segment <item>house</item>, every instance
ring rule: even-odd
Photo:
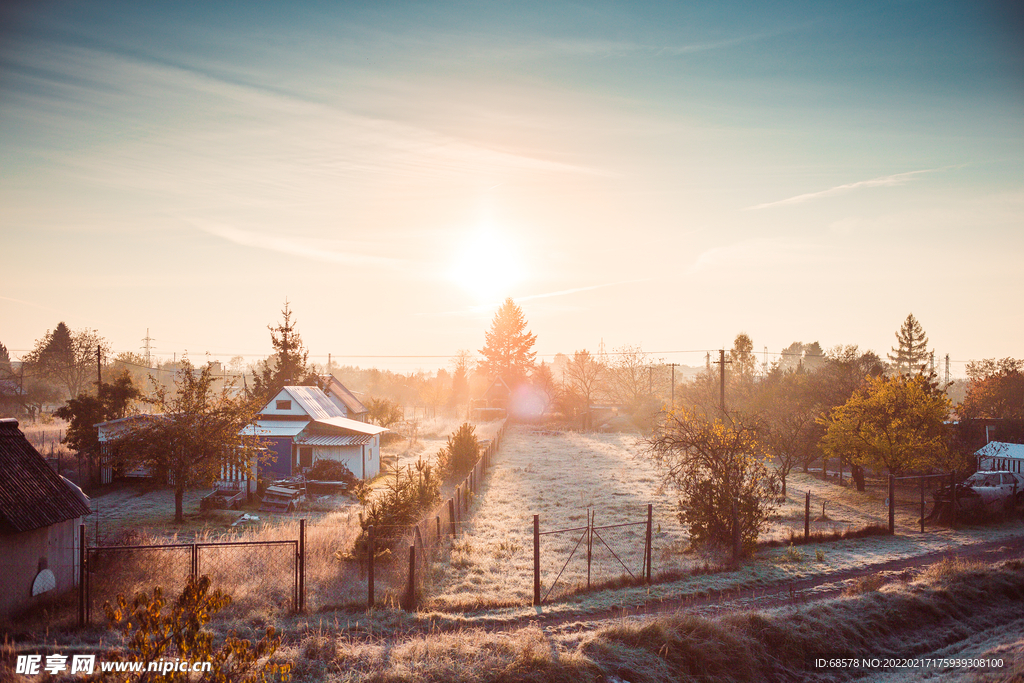
[[[369,411],[350,390],[345,387],[339,380],[332,375],[323,375],[321,379],[324,392],[342,411],[345,417],[356,421],[365,423],[369,421]]]
[[[978,471],[984,470],[1007,471],[1024,474],[1024,444],[1019,444],[996,441],[991,441],[975,452],[978,462]]]
[[[83,516],[90,514],[89,500],[78,488],[52,470],[38,451],[28,442],[15,419],[0,419],[0,616],[7,616],[34,603],[43,594],[51,594],[74,588],[78,584],[80,551],[78,530]]]
[[[255,433],[263,437],[271,454],[270,462],[260,462],[261,476],[283,478],[298,474],[322,458],[344,463],[355,476],[364,480],[374,478],[380,471],[380,436],[387,429],[346,417],[350,408],[336,391],[329,394],[315,386],[286,386],[265,406],[254,426],[247,427],[243,434]]]

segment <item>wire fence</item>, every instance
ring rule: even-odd
[[[299,538],[292,540],[230,541],[171,544],[105,546],[88,547],[85,526],[80,526],[81,554],[79,568],[79,624],[89,626],[106,603],[115,604],[119,595],[129,599],[140,593],[150,593],[158,586],[166,597],[180,594],[190,577],[208,576],[214,589],[221,590],[231,596],[232,602],[225,614],[272,610],[302,611],[304,605],[305,523],[300,521]]]

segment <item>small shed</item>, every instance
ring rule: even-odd
[[[974,453],[978,460],[978,470],[997,471],[1006,471],[1024,474],[1024,444],[1019,444],[996,441],[991,441]]]
[[[78,528],[83,516],[90,514],[89,500],[79,488],[53,471],[24,435],[15,419],[0,419],[0,589],[0,616],[6,616],[31,605],[41,596],[71,589],[77,585],[80,553]]]

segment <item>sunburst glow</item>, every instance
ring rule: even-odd
[[[491,228],[481,228],[472,235],[458,251],[450,271],[450,276],[453,281],[468,291],[481,302],[495,301],[511,295],[511,288],[521,283],[524,278],[524,270],[516,245],[504,235]]]

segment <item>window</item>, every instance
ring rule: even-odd
[[[313,448],[310,446],[303,446],[299,448],[299,464],[301,468],[308,468],[313,466]]]
[[[291,410],[291,404],[292,404],[291,400],[276,400],[276,410]]]

